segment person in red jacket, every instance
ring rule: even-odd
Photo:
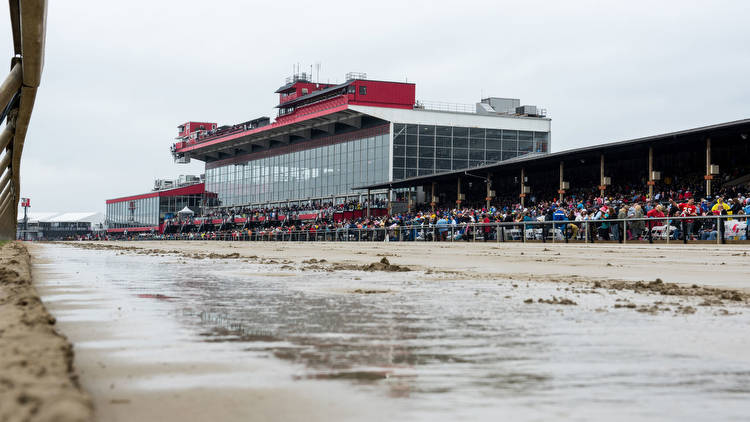
[[[647,217],[650,218],[661,218],[665,217],[665,214],[664,214],[662,205],[657,205],[657,206],[653,208],[649,211],[647,213]],[[649,228],[650,231],[652,228],[658,224],[661,225],[663,222],[663,220],[661,221],[648,222]]]

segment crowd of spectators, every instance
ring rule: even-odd
[[[239,208],[210,211],[206,216],[232,222],[235,217],[264,217],[261,222],[250,224],[222,224],[221,228],[203,231],[194,228],[186,232],[151,236],[166,238],[277,238],[343,240],[343,236],[353,236],[357,238],[400,240],[466,240],[471,239],[496,240],[518,240],[522,238],[547,240],[551,238],[595,241],[652,240],[655,230],[660,239],[715,240],[729,231],[736,240],[747,240],[747,217],[750,213],[749,192],[743,188],[726,188],[711,196],[704,195],[692,185],[655,191],[652,199],[648,199],[645,191],[621,186],[608,188],[603,197],[598,190],[578,190],[570,192],[561,200],[529,196],[525,205],[510,199],[488,208],[480,204],[458,208],[422,206],[405,213],[347,219],[333,219],[336,212],[368,209],[368,203],[347,202],[342,204],[324,203],[310,203],[305,205],[262,209]],[[726,222],[713,219],[701,219],[669,220],[676,217],[709,216],[713,215],[737,216]],[[387,207],[387,201],[379,200],[369,204],[371,208]],[[297,217],[312,212],[315,218],[301,219]],[[502,225],[502,232],[496,223],[512,223]],[[626,224],[620,220],[634,219]],[[637,220],[647,218],[654,221]]]

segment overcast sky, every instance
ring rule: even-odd
[[[22,195],[31,197],[34,211],[104,211],[105,199],[150,191],[154,179],[203,173],[203,162],[174,165],[169,150],[181,122],[196,120],[232,124],[260,116],[273,116],[277,95],[272,93],[299,62],[304,70],[321,61],[321,81],[341,82],[348,71],[365,72],[373,79],[416,82],[418,100],[474,104],[482,95],[520,98],[523,104],[535,104],[547,109],[552,121],[552,151],[556,151],[750,117],[750,1],[484,1],[390,1],[364,2],[306,1],[149,1],[51,0],[49,4],[45,70],[26,141],[21,170]],[[6,1],[1,12],[4,58],[13,55]]]

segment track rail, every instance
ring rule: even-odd
[[[47,0],[9,0],[9,7],[14,49],[10,73],[0,85],[0,123],[5,120],[5,126],[0,132],[0,239],[14,239],[16,235],[18,204],[20,197],[20,163],[25,139],[38,87],[40,83],[44,62],[47,4]]]

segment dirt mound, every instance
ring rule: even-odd
[[[71,344],[54,330],[55,319],[47,312],[31,282],[29,255],[24,246],[13,242],[0,247],[0,421],[89,421],[93,419],[92,404],[89,397],[80,390],[73,369],[73,350]]]
[[[574,301],[570,299],[566,298],[559,298],[553,295],[551,299],[544,299],[540,298],[536,301],[539,303],[551,304],[556,305],[576,305],[578,304]]]
[[[390,263],[387,258],[383,257],[379,262],[375,262],[364,266],[361,269],[364,271],[376,271],[399,272],[404,272],[411,271],[411,269],[407,267],[391,264]]]
[[[690,286],[681,285],[673,283],[666,283],[659,278],[649,282],[645,281],[630,282],[619,280],[612,281],[606,280],[593,281],[593,288],[603,288],[611,290],[630,290],[634,292],[643,294],[650,293],[668,296],[703,297],[704,301],[699,305],[704,306],[723,305],[723,300],[727,300],[735,302],[746,302],[750,300],[750,294],[735,290],[708,287],[704,287],[694,284]]]

